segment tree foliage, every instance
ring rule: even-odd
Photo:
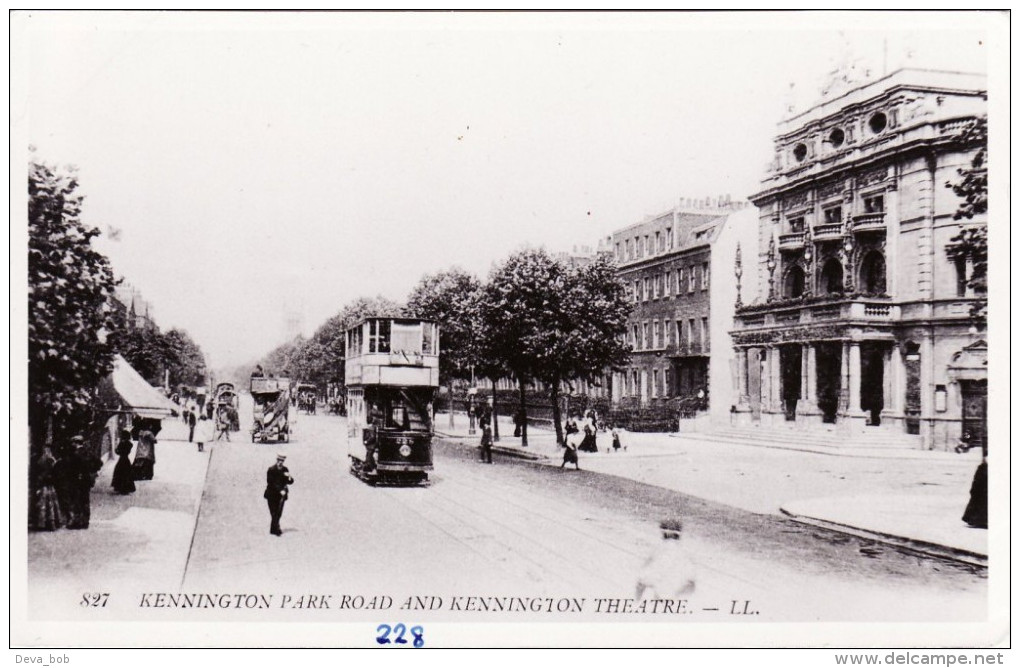
[[[957,170],[960,177],[958,182],[945,184],[962,200],[954,216],[954,220],[971,220],[977,217],[983,218],[987,214],[988,198],[987,157],[988,150],[987,117],[982,117],[969,122],[954,140],[963,150],[975,150],[969,168]],[[984,327],[987,321],[987,262],[988,255],[987,236],[987,221],[983,220],[975,224],[965,224],[945,247],[949,260],[970,262],[972,267],[967,285],[979,296],[971,308],[971,318],[977,326]]]
[[[587,266],[573,267],[557,260],[541,249],[527,249],[514,254],[494,269],[481,291],[477,309],[483,353],[497,358],[517,378],[523,409],[526,385],[539,379],[550,386],[557,437],[562,441],[561,424],[557,399],[561,383],[582,379],[593,380],[610,370],[621,368],[628,358],[629,350],[622,337],[631,307],[622,284],[618,281],[612,261],[601,257]],[[526,444],[526,427],[521,433]]]
[[[346,305],[341,311],[324,322],[308,340],[300,336],[277,347],[259,361],[267,373],[296,380],[308,381],[323,387],[330,382],[342,382],[344,375],[345,333],[347,329],[366,317],[387,316],[400,316],[403,310],[400,304],[381,296],[373,298],[361,297]]]
[[[207,370],[204,354],[186,331],[175,328],[164,333],[154,324],[150,322],[139,324],[133,320],[123,304],[114,299],[111,311],[111,332],[108,339],[114,350],[123,356],[130,365],[152,385],[161,386],[168,377],[170,387],[203,385],[206,381]]]
[[[109,305],[116,283],[108,259],[92,247],[92,240],[100,234],[97,228],[85,225],[80,219],[82,197],[74,170],[59,170],[35,161],[29,164],[28,247],[28,329],[30,421],[35,429],[41,428],[46,417],[53,417],[55,429],[71,428],[87,414],[95,386],[112,368],[113,351],[103,336],[108,328]]]
[[[476,324],[474,313],[477,293],[480,287],[478,279],[459,268],[452,268],[446,271],[424,276],[410,293],[404,311],[407,316],[435,321],[440,326],[440,383],[447,383],[453,379],[469,379],[475,362]]]
[[[168,350],[168,366],[170,383],[172,387],[179,385],[196,386],[204,384],[206,380],[206,363],[204,355],[200,348],[185,330],[174,328],[164,334],[165,344]]]

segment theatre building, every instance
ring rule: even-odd
[[[736,419],[743,423],[841,431],[852,434],[904,434],[921,449],[953,449],[963,433],[985,438],[986,352],[982,333],[974,329],[968,315],[975,298],[967,284],[970,261],[951,262],[945,247],[963,225],[986,224],[986,219],[953,220],[961,201],[946,184],[959,182],[958,169],[969,167],[973,152],[962,149],[953,139],[969,121],[986,113],[986,84],[982,75],[901,69],[883,78],[855,85],[780,123],[774,160],[759,192],[751,198],[760,213],[757,238],[744,246],[736,279],[758,280],[760,298],[737,308],[732,335],[736,357]]]

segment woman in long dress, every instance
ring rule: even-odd
[[[581,431],[584,435],[583,440],[578,449],[585,452],[598,452],[598,448],[596,438],[596,428],[591,410],[588,412],[581,423]]]
[[[33,530],[42,531],[53,531],[64,525],[65,518],[56,493],[54,471],[57,461],[49,446],[43,448],[43,453],[35,463],[34,476],[35,488],[31,510],[30,526]]]
[[[130,454],[133,446],[131,439],[130,434],[127,430],[122,430],[120,436],[120,440],[115,451],[119,458],[113,472],[112,485],[114,490],[119,494],[125,495],[133,493],[136,489],[134,479],[134,472],[130,458]]]
[[[135,480],[152,480],[154,473],[156,439],[152,432],[146,428],[140,431],[138,438],[138,443],[133,464]]]

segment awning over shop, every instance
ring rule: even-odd
[[[114,360],[114,367],[112,372],[102,385],[101,394],[104,408],[115,411],[131,412],[142,418],[163,419],[178,411],[177,406],[155,389],[121,356],[117,355]]]

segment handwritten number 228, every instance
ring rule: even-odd
[[[403,645],[409,643],[405,636],[408,629],[403,623],[399,623],[394,626],[384,624],[380,624],[376,630],[378,635],[375,641],[381,645],[390,644],[391,642],[399,645]],[[414,626],[409,629],[413,639],[413,647],[418,648],[424,646],[423,630],[423,626]],[[389,639],[392,633],[393,639]]]

